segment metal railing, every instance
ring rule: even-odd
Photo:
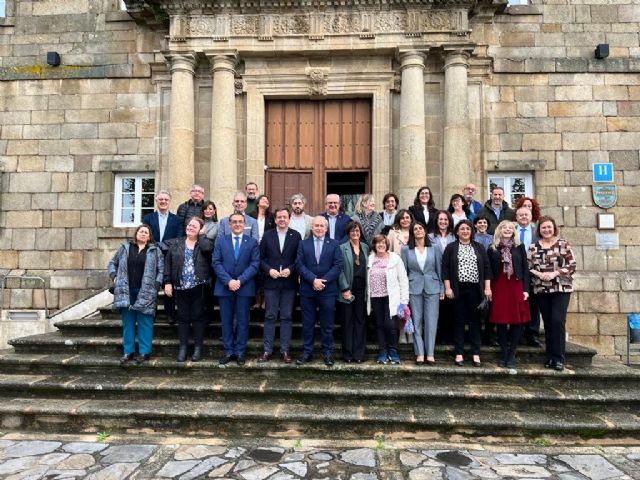
[[[20,288],[24,288],[22,285],[22,280],[32,280],[39,281],[41,284],[41,286],[36,288],[42,289],[43,293],[44,306],[45,314],[45,318],[48,317],[48,308],[46,290],[46,282],[44,278],[38,276],[24,275],[10,274],[5,275],[0,275],[0,317],[4,309],[4,297],[6,285],[8,279],[16,279],[20,280]],[[31,288],[32,290],[35,288]]]

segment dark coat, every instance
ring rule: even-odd
[[[269,212],[265,217],[265,223],[263,235],[269,230],[275,229],[276,228],[275,217],[273,213]],[[257,210],[249,214],[249,216],[255,219],[257,224],[257,217],[258,215]]]
[[[175,238],[184,237],[185,235],[185,229],[179,217],[169,211],[167,222],[165,229],[164,236],[161,241],[160,236],[158,213],[159,212],[155,211],[148,214],[142,219],[142,223],[149,225],[153,238],[155,242],[164,242]]]
[[[493,235],[498,224],[504,220],[515,221],[515,211],[511,209],[506,201],[502,201],[502,206],[499,218],[496,215],[493,209],[491,200],[488,200],[481,209],[477,212],[476,216],[484,216],[488,219],[489,225],[486,233]]]
[[[113,310],[130,308],[147,315],[155,316],[158,291],[162,283],[164,267],[164,259],[161,251],[155,244],[151,243],[147,246],[147,251],[141,286],[135,304],[130,306],[130,296],[128,270],[128,259],[130,246],[133,242],[131,240],[124,243],[114,255],[108,265],[108,273],[111,280],[115,278]]]
[[[202,208],[206,200],[196,203],[191,199],[189,200],[179,205],[176,213],[182,223],[183,230],[186,226],[191,218],[195,216],[202,218]],[[186,236],[184,230],[181,236]]]
[[[459,266],[458,261],[459,241],[457,240],[447,246],[443,254],[442,275],[442,280],[449,280],[452,289],[456,298],[459,294],[459,283],[458,276]],[[479,287],[482,297],[484,297],[484,281],[493,279],[487,252],[482,245],[473,241],[471,243],[475,251],[478,263],[479,283]]]
[[[277,229],[273,229],[265,232],[260,244],[261,269],[264,274],[264,289],[290,289],[297,290],[298,286],[298,276],[295,267],[295,262],[299,243],[301,239],[299,232],[289,228],[286,233],[283,251],[280,251],[279,239]],[[289,269],[292,273],[286,278],[272,278],[269,274],[270,269],[280,270]]]
[[[517,280],[523,280],[523,290],[528,292],[529,278],[529,273],[527,255],[524,245],[520,243],[520,245],[512,247],[512,261],[514,273]],[[501,258],[500,251],[492,246],[488,250],[488,254],[492,272],[492,275],[494,279],[498,277],[501,270]]]
[[[180,238],[165,242],[167,249],[165,260],[164,278],[163,281],[164,285],[170,284],[174,287],[180,287],[181,283],[181,277],[184,261],[185,239]],[[199,236],[194,247],[194,264],[196,283],[209,282],[210,278],[209,260],[213,245],[212,241],[203,236]]]
[[[408,209],[415,221],[418,221],[426,225],[427,229],[427,233],[433,233],[436,228],[436,219],[438,210],[434,208],[429,208],[429,222],[425,221],[424,212],[422,208],[417,208],[414,206],[410,206]]]
[[[338,242],[329,238],[327,234],[324,239],[324,243],[320,258],[320,262],[317,262],[315,256],[315,237],[313,236],[299,243],[296,259],[296,268],[300,276],[300,296],[327,296],[336,297],[338,294],[338,289],[337,280],[342,270],[342,256]],[[325,279],[327,282],[324,290],[320,292],[316,292],[313,288],[312,284],[316,278]]]
[[[346,232],[346,228],[347,224],[352,220],[348,215],[341,213],[337,215],[335,227],[334,238],[339,244],[343,243],[347,239]],[[327,212],[320,214],[329,222],[329,216]],[[329,228],[328,226],[326,235],[329,239]],[[313,237],[312,234],[309,238]]]
[[[233,235],[227,235],[219,238],[215,245],[212,260],[212,265],[217,277],[214,289],[214,295],[219,296],[230,296],[234,294],[240,296],[254,296],[256,291],[255,286],[255,277],[258,272],[260,264],[260,256],[258,243],[256,239],[243,233],[240,243],[240,248],[237,260],[234,254]],[[240,289],[235,292],[230,291],[228,286],[229,280],[240,280],[241,284]]]

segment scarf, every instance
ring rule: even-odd
[[[498,246],[499,252],[500,250],[501,262],[503,265],[503,271],[509,280],[514,272],[513,266],[512,255],[512,247],[515,245],[512,239],[505,241],[501,240]]]

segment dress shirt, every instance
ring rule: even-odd
[[[169,212],[164,213],[164,214],[159,211],[156,213],[158,214],[158,218],[159,228],[160,238],[156,241],[161,242],[164,237],[166,227],[169,216]]]
[[[389,214],[385,209],[383,212],[383,222],[385,226],[389,226],[393,225],[394,220],[398,210],[394,210],[392,214]]]
[[[328,215],[329,236],[331,239],[335,239],[335,230],[336,226],[337,216],[334,216]]]
[[[424,270],[424,268],[427,258],[427,248],[425,247],[421,253],[418,248],[414,249],[416,257],[417,262],[421,270]]]
[[[324,241],[324,237],[320,238],[316,237],[314,237],[314,248],[316,259],[318,263],[322,252],[322,249]]]
[[[284,248],[284,244],[286,239],[286,236],[288,232],[288,230],[283,231],[285,232],[280,232],[280,230],[277,230],[277,232],[279,243],[280,252],[282,253]]]
[[[523,227],[518,224],[517,225],[517,236],[521,239],[521,243],[525,244],[525,249],[528,250],[531,244],[532,240],[532,234],[531,230],[530,225],[526,227]],[[522,231],[524,231],[524,237],[522,237]]]

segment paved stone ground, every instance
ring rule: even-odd
[[[108,437],[101,441],[96,437],[40,436],[9,434],[0,439],[0,480],[79,479],[102,480],[168,479],[185,480],[214,478],[221,479],[258,480],[330,479],[361,480],[503,479],[612,480],[640,479],[640,447],[576,447],[566,446],[544,447],[533,445],[508,446],[471,444],[462,445],[430,445],[428,441],[419,444],[387,445],[383,440],[358,442],[298,441],[257,441],[247,440],[235,442],[190,438],[159,438],[138,436]]]

